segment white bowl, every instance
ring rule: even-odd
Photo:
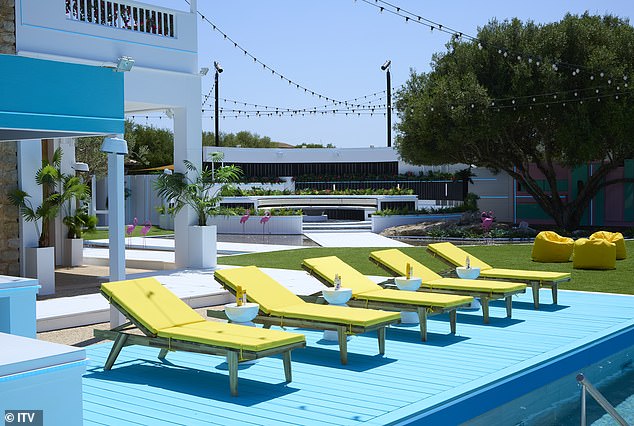
[[[352,290],[349,288],[339,288],[337,291],[333,288],[330,288],[322,290],[322,294],[324,298],[329,304],[336,305],[342,305],[349,301],[352,295]]]
[[[259,304],[255,303],[247,303],[239,306],[235,303],[230,303],[225,306],[225,313],[228,318],[233,322],[240,323],[248,322],[252,320],[257,316],[259,309]]]
[[[395,283],[397,287],[401,290],[408,291],[416,291],[421,286],[422,280],[421,278],[412,277],[408,279],[409,278],[403,277],[398,277],[394,278]]]
[[[456,272],[459,278],[464,279],[476,279],[479,277],[480,273],[480,268],[478,267],[472,267],[468,269],[469,268],[463,267],[456,267]]]

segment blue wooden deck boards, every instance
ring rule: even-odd
[[[340,366],[337,344],[321,342],[321,331],[299,330],[307,335],[307,348],[293,351],[293,382],[285,385],[281,357],[264,358],[253,365],[240,367],[238,397],[230,397],[226,365],[223,358],[182,352],[169,353],[166,363],[159,362],[157,349],[135,346],[124,348],[112,370],[105,373],[102,368],[112,343],[97,344],[86,349],[90,362],[84,378],[84,424],[204,425],[273,425],[282,424],[307,425],[319,423],[323,425],[388,424],[427,415],[424,424],[457,423],[478,415],[511,399],[568,373],[564,370],[595,362],[594,357],[602,356],[616,345],[632,345],[634,329],[634,297],[628,296],[561,291],[558,306],[550,305],[546,290],[542,292],[542,310],[532,310],[531,290],[513,300],[513,318],[507,320],[503,303],[491,303],[491,324],[483,326],[481,312],[459,312],[456,336],[449,335],[448,316],[434,316],[429,319],[429,342],[421,343],[417,327],[393,327],[387,330],[386,356],[380,357],[375,334],[353,337],[349,342],[349,364]],[[556,362],[570,356],[570,362]]]

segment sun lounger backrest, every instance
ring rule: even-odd
[[[457,266],[466,266],[466,257],[469,256],[471,267],[479,267],[481,270],[492,269],[492,267],[479,259],[449,242],[445,242],[441,243],[434,243],[427,246],[429,250],[453,264]]]
[[[244,290],[246,290],[248,299],[260,305],[260,309],[267,314],[274,310],[290,306],[306,303],[300,298],[281,284],[255,266],[244,267],[219,270],[214,272],[215,276],[219,278],[221,282],[229,286],[235,291],[239,285]]]
[[[388,249],[386,250],[375,251],[370,253],[370,257],[378,263],[385,266],[396,274],[402,276],[406,276],[406,267],[408,262],[413,269],[412,277],[422,278],[423,282],[429,281],[442,278],[442,276],[438,274],[408,255],[397,249]]]
[[[206,320],[153,277],[139,279],[111,282],[102,284],[101,289],[108,299],[114,301],[125,310],[125,314],[131,316],[150,331],[155,334],[162,329],[198,322]]]
[[[311,271],[333,286],[335,273],[341,277],[341,287],[352,289],[353,295],[371,291],[381,290],[381,287],[352,267],[335,256],[304,259],[303,264]]]

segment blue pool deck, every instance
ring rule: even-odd
[[[158,349],[134,346],[124,348],[112,370],[104,373],[102,367],[112,342],[87,347],[89,362],[83,383],[85,425],[204,425],[279,425],[337,425],[418,423],[428,425],[459,424],[597,361],[634,344],[634,296],[560,291],[558,306],[550,305],[549,292],[543,291],[541,310],[532,309],[530,290],[513,301],[513,318],[507,320],[503,303],[491,303],[491,323],[483,326],[481,312],[461,311],[458,315],[457,335],[450,335],[447,315],[429,318],[429,342],[421,343],[417,327],[398,326],[387,329],[386,355],[379,357],[376,335],[355,336],[348,342],[349,362],[345,367],[339,364],[338,345],[321,340],[322,332],[301,329],[307,338],[307,347],[292,352],[292,383],[285,384],[281,357],[265,358],[252,365],[241,366],[239,373],[238,397],[230,397],[227,369],[223,358],[182,352],[169,353],[166,362],[158,361]]]

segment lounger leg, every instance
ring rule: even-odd
[[[285,378],[287,383],[289,383],[292,381],[291,362],[291,351],[289,350],[283,353],[283,359]]]
[[[558,304],[558,297],[557,293],[558,289],[558,285],[557,283],[553,283],[552,286],[551,291],[552,289],[552,296],[553,304]]]
[[[486,297],[482,297],[481,300],[482,307],[483,313],[483,320],[484,324],[488,324],[489,322],[489,299]]]
[[[455,310],[454,308],[453,310],[449,312],[450,318],[450,326],[451,332],[452,334],[456,334],[457,313],[457,312],[456,308]]]
[[[164,360],[169,352],[168,349],[162,348],[158,356],[159,359]]]
[[[378,337],[379,351],[381,355],[385,354],[385,345],[386,327],[382,327],[377,330]]]
[[[419,319],[419,323],[421,336],[421,340],[424,342],[427,341],[427,313],[425,308],[418,308],[417,311]]]
[[[533,294],[534,306],[535,309],[539,309],[539,289],[540,287],[539,282],[531,282],[532,290]]]
[[[237,391],[238,384],[238,353],[234,351],[228,351],[226,355],[229,373],[230,387],[230,391],[232,396],[238,396],[238,389]]]
[[[506,297],[506,308],[507,318],[511,318],[512,316],[512,296],[510,295]]]
[[[338,338],[340,353],[341,363],[346,366],[347,362],[347,338],[345,325],[337,328]]]
[[[124,346],[126,341],[127,341],[128,335],[123,333],[118,335],[115,341],[109,354],[105,364],[104,369],[106,371],[110,370],[119,354]]]

